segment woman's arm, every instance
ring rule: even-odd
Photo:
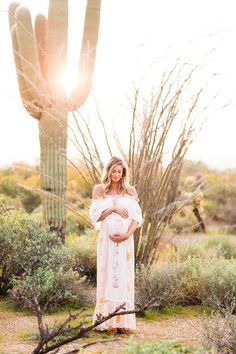
[[[109,208],[103,211],[103,212],[98,220],[98,221],[102,221],[109,215],[113,212],[118,214],[122,217],[124,218],[128,218],[129,215],[127,210],[122,208],[112,207],[110,208]]]
[[[115,207],[110,207],[112,208],[105,209],[102,213],[98,220],[98,221],[102,221],[109,215],[114,212],[115,212]]]
[[[138,225],[138,222],[134,220],[132,220],[132,221],[127,232],[126,233],[128,239],[132,233],[133,234],[136,229]]]
[[[104,210],[97,221],[102,221],[109,215],[114,212],[118,214],[124,218],[128,218],[128,211],[124,209],[113,206],[113,207],[108,208]],[[98,198],[102,187],[101,185],[95,185],[93,189],[92,196],[93,200],[94,199]]]

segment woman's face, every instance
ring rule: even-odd
[[[111,172],[110,177],[112,182],[116,182],[116,183],[120,181],[122,177],[123,173],[123,167],[120,165],[118,165],[114,167]]]

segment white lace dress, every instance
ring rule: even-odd
[[[108,195],[103,198],[94,199],[91,204],[89,211],[90,217],[94,225],[100,228],[97,246],[97,282],[96,305],[93,317],[93,324],[96,319],[96,315],[100,313],[106,315],[114,310],[119,305],[125,302],[127,310],[134,310],[134,243],[133,234],[126,240],[119,243],[116,243],[109,238],[109,234],[122,233],[126,233],[133,219],[137,221],[139,227],[142,222],[141,208],[134,197],[127,194],[114,196]],[[136,323],[135,314],[122,315],[124,316],[117,315],[95,328],[99,330],[105,330],[110,326],[114,328],[127,328],[132,330],[136,329]],[[112,213],[101,222],[98,222],[98,220],[104,210],[114,206],[126,209],[129,214],[129,218],[123,218],[116,213]]]

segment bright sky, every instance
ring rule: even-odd
[[[236,37],[235,0],[177,0],[167,0],[163,1],[151,0],[102,0],[101,24],[98,51],[93,85],[94,91],[99,97],[99,102],[112,117],[117,117],[118,107],[124,104],[124,98],[130,87],[131,81],[140,77],[154,59],[166,53],[173,58],[180,54],[194,62],[203,57],[206,53],[215,48],[206,66],[209,74],[215,73],[214,89],[219,92],[219,100],[213,105],[218,107],[206,122],[202,131],[188,153],[187,157],[196,160],[202,160],[212,167],[220,169],[229,168],[236,168],[236,149],[235,143],[236,121]],[[0,53],[1,57],[0,74],[1,115],[0,122],[0,166],[8,165],[14,162],[23,161],[30,163],[36,163],[39,159],[39,146],[37,121],[29,116],[22,106],[18,90],[8,27],[7,11],[10,0],[2,0],[0,4]],[[79,25],[82,19],[85,1],[69,0],[71,14],[70,19],[70,65],[75,65],[80,42]],[[27,5],[34,15],[40,12],[47,13],[47,1],[19,0],[23,6]],[[229,104],[223,109],[219,108],[225,104]]]

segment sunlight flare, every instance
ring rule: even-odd
[[[67,96],[70,96],[71,92],[72,92],[76,85],[76,77],[74,69],[66,69],[62,74],[60,80],[61,83],[65,90]]]

